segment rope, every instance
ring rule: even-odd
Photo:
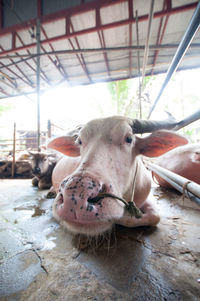
[[[99,194],[95,197],[88,200],[88,202],[95,204],[96,203],[100,200],[106,197],[114,198],[119,200],[124,203],[125,207],[125,208],[131,216],[133,216],[137,218],[141,218],[143,213],[142,212],[136,205],[134,201],[133,202],[135,191],[136,180],[138,165],[138,163],[136,163],[136,168],[134,177],[133,186],[132,192],[131,201],[127,202],[126,200],[115,195],[110,193],[101,193]]]
[[[100,200],[106,197],[114,198],[119,200],[125,204],[125,207],[127,211],[128,211],[131,216],[135,216],[136,218],[140,218],[142,217],[142,213],[141,211],[136,205],[132,200],[132,202],[130,201],[128,202],[122,198],[119,197],[113,194],[109,193],[100,193],[95,197],[91,199],[88,200],[88,202],[94,204],[98,202]]]
[[[189,193],[187,187],[188,184],[192,182],[190,181],[185,182],[182,186],[183,191],[182,195],[182,199],[184,203],[185,194],[186,194],[185,192],[187,192],[187,194],[188,198],[191,199],[189,195]]]

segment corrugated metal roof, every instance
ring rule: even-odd
[[[36,19],[40,18],[41,30],[41,90],[45,90],[52,86],[61,84],[70,86],[105,81],[130,78],[138,76],[138,72],[136,29],[136,10],[138,14],[140,67],[143,65],[144,51],[148,28],[148,17],[151,0],[102,0],[86,1],[80,0],[72,1],[34,0],[28,1],[17,0],[13,1],[3,0],[0,9],[0,54],[0,98],[22,94],[35,92],[36,88]],[[145,74],[148,75],[166,72],[199,1],[155,0],[153,21],[152,23],[147,64]],[[185,56],[180,65],[181,69],[200,67],[200,30],[195,36]]]

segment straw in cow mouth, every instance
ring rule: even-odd
[[[100,193],[95,197],[88,200],[88,202],[94,204],[98,202],[100,200],[107,197],[112,198],[118,199],[119,200],[125,204],[125,207],[128,212],[131,216],[133,216],[137,218],[141,218],[142,216],[142,212],[136,205],[133,201],[130,201],[128,202],[122,198],[119,197],[113,194],[107,193]]]

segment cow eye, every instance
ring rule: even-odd
[[[131,136],[127,136],[125,139],[125,142],[131,144],[132,142],[132,137]]]
[[[77,141],[78,144],[81,145],[82,145],[82,142],[80,138],[78,138]]]

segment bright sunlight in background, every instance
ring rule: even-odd
[[[116,114],[115,106],[113,105],[107,83],[100,83],[87,86],[78,86],[70,88],[60,88],[52,89],[42,95],[41,96],[41,130],[47,130],[47,121],[49,120],[66,131],[78,124],[82,124],[92,119],[102,117],[110,116]],[[171,113],[178,120],[192,113],[200,107],[200,89],[199,85],[200,73],[200,69],[177,72],[168,85],[163,94],[154,112],[150,119],[161,119],[166,118],[165,110]],[[29,98],[22,97],[6,99],[1,100],[1,105],[11,105],[10,109],[0,115],[0,136],[8,136],[8,132],[12,129],[13,123],[16,122],[18,130],[37,130],[37,108],[35,95],[30,95]],[[156,76],[145,89],[148,94],[152,105],[158,93],[166,74]],[[131,79],[129,97],[130,98],[137,94],[138,86],[138,78]]]

